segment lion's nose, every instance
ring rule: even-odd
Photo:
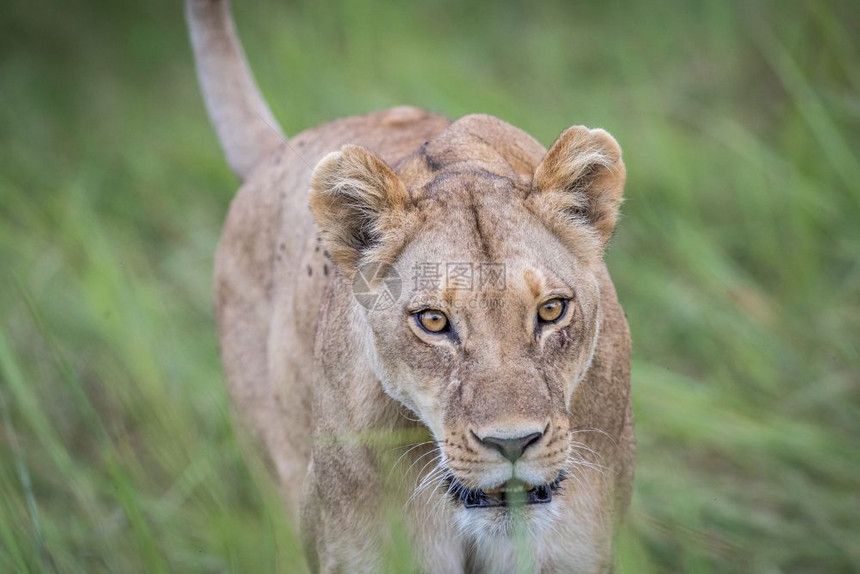
[[[475,436],[483,445],[496,450],[511,462],[515,462],[521,458],[526,448],[538,441],[543,436],[543,432],[533,432],[528,434],[512,437],[504,437],[489,436],[483,437]]]

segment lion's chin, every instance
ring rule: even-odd
[[[540,504],[547,504],[552,502],[553,493],[559,491],[561,482],[568,476],[561,471],[553,481],[537,485],[533,485],[513,479],[499,486],[487,489],[468,488],[461,483],[451,474],[448,478],[448,491],[455,502],[467,509],[496,508],[503,507],[515,507]]]

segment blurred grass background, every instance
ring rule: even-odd
[[[633,386],[639,447],[635,498],[618,550],[619,572],[860,572],[860,3],[681,1],[574,3],[429,2],[393,5],[376,0],[260,1],[235,6],[240,32],[261,86],[288,133],[338,117],[409,102],[450,115],[489,112],[521,127],[548,145],[565,126],[578,123],[608,128],[623,145],[629,174],[625,215],[607,258],[634,334]],[[0,9],[0,572],[295,572],[303,568],[292,525],[284,521],[273,486],[253,478],[255,461],[242,457],[223,388],[211,309],[210,284],[214,246],[236,182],[223,161],[197,91],[180,2],[4,0]]]

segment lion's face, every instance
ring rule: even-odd
[[[402,293],[394,303],[361,310],[361,327],[374,368],[386,391],[421,418],[440,445],[441,459],[436,478],[445,481],[453,502],[472,512],[508,505],[549,503],[566,470],[571,442],[569,411],[573,393],[589,366],[598,336],[600,294],[595,270],[615,220],[624,174],[617,145],[604,131],[573,128],[563,134],[541,161],[542,150],[522,146],[514,159],[488,157],[477,162],[463,149],[468,161],[450,161],[452,143],[435,152],[426,147],[400,169],[399,176],[364,149],[351,147],[322,161],[315,173],[311,205],[340,269],[352,275],[366,263],[381,260],[390,263],[402,282]],[[347,229],[342,222],[353,219],[357,224]]]
[[[403,282],[403,294],[393,306],[366,312],[380,373],[387,390],[421,417],[440,443],[450,476],[467,489],[491,490],[515,479],[529,485],[547,485],[559,478],[568,454],[568,406],[574,389],[588,365],[596,341],[599,297],[597,282],[588,265],[569,250],[531,213],[509,182],[477,173],[450,179],[445,185],[457,186],[463,193],[442,193],[438,200],[421,202],[421,219],[425,222],[402,251],[394,266]]]

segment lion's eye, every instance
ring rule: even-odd
[[[422,329],[430,333],[436,334],[445,332],[449,330],[449,322],[447,316],[440,311],[434,310],[427,310],[417,313],[417,320]]]
[[[567,300],[556,298],[547,301],[538,307],[538,318],[540,323],[551,323],[559,320],[563,315],[567,305]]]

